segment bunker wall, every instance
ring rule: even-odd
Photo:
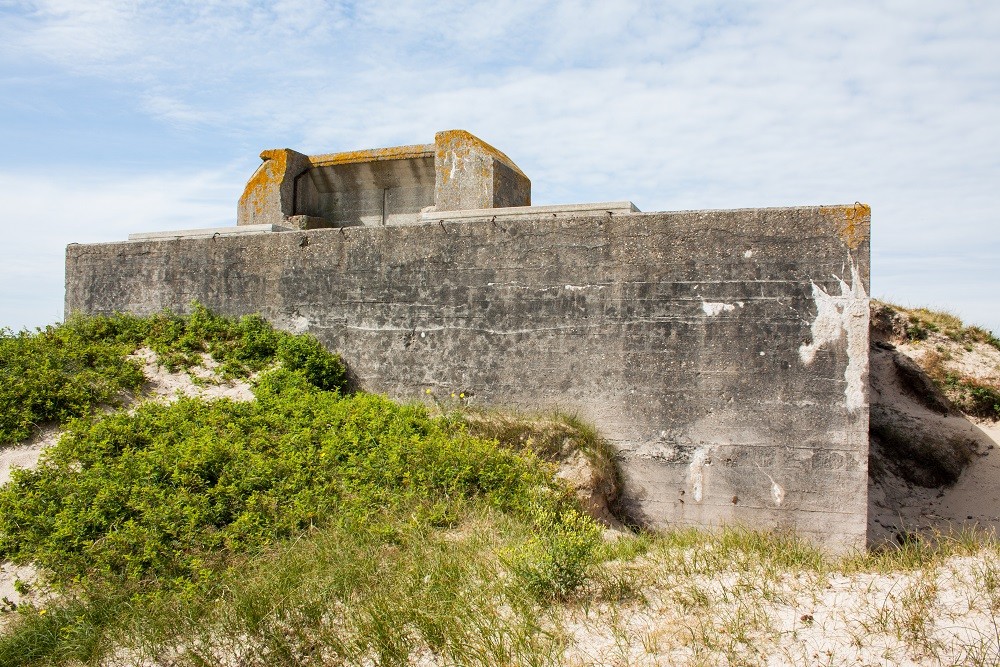
[[[593,421],[618,450],[630,512],[652,525],[714,525],[737,522],[759,528],[793,528],[836,552],[865,545],[868,429],[867,383],[869,246],[868,207],[853,206],[528,218],[511,221],[452,221],[397,227],[357,227],[205,238],[69,246],[67,252],[66,313],[185,311],[193,299],[228,315],[259,313],[283,329],[310,332],[341,353],[365,389],[408,400],[459,401],[532,410],[557,408]]]

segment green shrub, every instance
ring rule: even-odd
[[[596,559],[596,551],[601,542],[599,528],[592,519],[570,506],[537,505],[533,512],[536,535],[525,544],[508,556],[508,563],[521,585],[539,598],[548,599],[564,599],[577,590],[587,577],[589,569]]]
[[[944,379],[944,389],[950,400],[952,400],[960,410],[976,417],[995,420],[1000,419],[1000,388],[976,379],[960,377],[952,373],[948,373]]]
[[[228,377],[245,377],[275,364],[278,359],[293,370],[301,370],[308,380],[324,390],[343,390],[347,373],[339,356],[326,350],[314,337],[277,331],[259,315],[250,315],[237,319],[215,315],[196,302],[187,317],[166,312],[142,318],[131,315],[72,317],[64,323],[33,332],[0,329],[0,446],[28,438],[34,427],[47,422],[62,422],[92,414],[100,405],[116,406],[127,393],[136,391],[145,382],[139,361],[126,359],[141,346],[149,346],[156,354],[159,362],[174,371],[201,365],[205,353],[221,364],[221,372]]]
[[[926,340],[931,331],[937,331],[937,327],[932,324],[923,325],[919,320],[911,319],[906,329],[906,334],[909,340],[914,342],[919,341]]]
[[[516,451],[491,437],[478,437],[443,417],[431,417],[422,405],[399,405],[382,396],[344,393],[345,367],[314,338],[275,332],[261,317],[222,318],[196,305],[192,314],[80,318],[34,333],[4,333],[0,341],[0,372],[30,379],[19,396],[7,381],[0,385],[0,401],[21,405],[25,396],[39,396],[8,430],[18,439],[43,419],[67,422],[65,433],[34,470],[18,470],[0,491],[0,559],[36,563],[65,595],[42,610],[25,603],[0,641],[0,664],[99,663],[115,653],[135,618],[150,619],[165,646],[176,646],[178,616],[197,626],[203,618],[238,606],[240,635],[310,646],[320,631],[346,662],[399,660],[411,650],[410,631],[460,664],[485,651],[503,665],[535,653],[535,600],[565,597],[581,586],[594,559],[599,532],[593,521],[579,512],[573,494],[552,476],[553,469],[530,451]],[[172,404],[142,403],[131,413],[95,414],[97,407],[142,384],[141,367],[125,357],[143,345],[154,349],[160,361],[178,370],[196,365],[209,353],[232,376],[255,375],[253,402],[181,398]],[[315,603],[313,587],[285,582],[298,544],[302,562],[313,562],[309,550],[321,545],[324,559],[304,571],[325,581],[322,593],[332,605],[353,605],[358,613],[348,639],[340,622]],[[247,573],[256,571],[264,585],[291,597],[303,596],[314,628],[300,638],[287,635],[288,618],[272,616],[274,601],[241,584]],[[515,578],[526,583],[531,596],[509,587],[496,552],[508,549]],[[497,605],[513,610],[509,620],[494,616]],[[488,525],[485,541],[466,524]],[[229,618],[212,616],[211,623],[229,624]]]
[[[551,471],[537,460],[500,447],[497,443],[456,433],[440,419],[430,418],[423,406],[400,406],[381,396],[361,394],[345,397],[315,388],[301,370],[279,369],[265,373],[257,387],[257,402],[179,400],[169,405],[143,404],[132,414],[117,413],[94,421],[76,420],[36,470],[16,471],[11,483],[0,489],[0,558],[36,562],[50,570],[58,583],[89,576],[121,578],[151,586],[185,587],[207,579],[234,554],[253,554],[267,544],[347,514],[373,515],[402,501],[474,498],[498,509],[523,512],[538,501],[538,489],[547,489],[541,498],[555,504],[562,493],[549,476]],[[542,526],[560,526],[561,515]]]
[[[329,353],[317,339],[307,335],[285,336],[279,342],[277,352],[278,358],[286,368],[295,371],[301,371],[310,383],[323,390],[338,391],[344,388],[346,381],[346,370],[339,357]]]
[[[274,362],[279,343],[284,338],[295,338],[290,334],[277,331],[259,315],[247,315],[238,319],[215,315],[198,303],[193,303],[190,315],[182,316],[167,312],[148,317],[148,333],[144,342],[157,353],[159,361],[173,371],[185,369],[201,364],[201,354],[207,353],[216,361],[221,363],[223,372],[231,376],[246,377],[249,373],[263,369]]]
[[[0,445],[24,439],[30,436],[34,427],[46,422],[61,422],[91,413],[100,404],[116,404],[124,391],[133,391],[143,384],[144,378],[138,362],[125,360],[126,355],[135,349],[134,341],[138,335],[132,318],[102,318],[72,319],[64,325],[50,326],[34,333],[0,330]]]

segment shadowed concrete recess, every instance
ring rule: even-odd
[[[616,448],[624,477],[624,509],[647,526],[744,524],[760,528],[793,529],[836,552],[865,547],[868,428],[869,207],[859,204],[789,208],[641,213],[629,202],[530,208],[530,183],[508,158],[466,132],[438,133],[434,144],[314,157],[272,150],[240,200],[240,224],[275,225],[244,235],[179,232],[167,236],[67,248],[66,311],[87,313],[185,311],[193,299],[226,314],[260,313],[282,329],[311,332],[342,355],[363,388],[404,400],[442,400],[532,410],[557,408],[593,421]]]

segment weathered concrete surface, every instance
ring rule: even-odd
[[[530,180],[504,153],[464,130],[450,130],[436,133],[435,138],[435,211],[444,211],[529,206],[530,202]]]
[[[434,144],[421,144],[308,156],[289,149],[266,150],[261,153],[262,164],[250,178],[239,201],[237,219],[238,226],[265,223],[287,225],[292,217],[305,216],[325,221],[327,227],[377,225],[415,220],[421,209],[434,203]]]
[[[573,218],[583,215],[618,215],[639,212],[638,208],[630,201],[618,201],[580,204],[506,207],[498,208],[469,209],[450,211],[427,211],[420,214],[420,219],[425,222],[446,221],[472,221],[476,220],[506,223],[529,217]]]
[[[292,227],[270,224],[250,225],[179,230],[132,233],[128,235],[128,241],[143,241],[191,238],[205,238],[236,235],[255,234],[273,232],[288,231]]]
[[[620,451],[627,500],[635,516],[651,524],[714,525],[724,521],[795,529],[836,551],[865,546],[868,428],[867,402],[869,209],[854,206],[639,214],[581,214],[572,218],[528,217],[501,225],[493,221],[439,222],[403,227],[360,227],[201,239],[69,246],[67,253],[67,312],[184,310],[192,299],[230,315],[258,312],[285,329],[311,332],[342,354],[365,388],[403,399],[427,399],[425,389],[444,402],[460,392],[475,403],[535,409],[551,407],[576,412],[595,423]]]
[[[327,219],[327,226],[379,226],[418,222],[420,210],[434,205],[435,174],[433,144],[372,151],[360,151],[309,158],[313,166],[296,179],[296,193],[295,214]]]

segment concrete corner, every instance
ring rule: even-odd
[[[259,154],[263,161],[248,182],[238,204],[237,225],[250,225],[267,224],[284,225],[286,217],[294,214],[294,179],[309,168],[310,162],[307,156],[290,149],[268,149]]]

